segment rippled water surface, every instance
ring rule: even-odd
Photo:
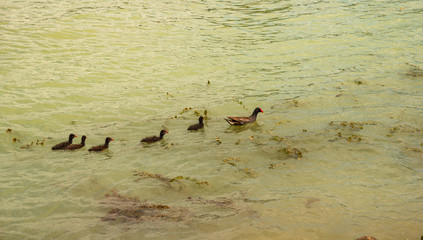
[[[0,10],[0,160],[0,239],[355,239],[366,234],[381,239],[420,239],[423,229],[423,5],[421,1],[236,1],[181,1],[12,1],[3,1]],[[86,148],[76,151],[51,151],[52,146],[67,139],[70,132],[78,135],[74,142],[79,142],[82,135],[88,135]],[[224,116],[249,116],[255,107],[263,108],[255,124],[231,128],[224,120]],[[164,127],[170,131],[160,143],[140,145],[141,138],[157,134]],[[103,143],[107,136],[113,137],[109,150],[99,153],[88,153],[87,148]],[[206,117],[204,131],[188,132],[186,127],[197,122],[199,114]]]

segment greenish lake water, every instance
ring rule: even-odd
[[[361,1],[353,0],[291,1],[217,1],[205,0],[183,1],[33,1],[10,0],[0,5],[0,121],[0,239],[344,239],[354,239],[367,235],[386,240],[419,239],[423,231],[423,1]],[[67,139],[71,132],[79,136],[73,141],[79,143],[82,135],[87,135],[86,147],[77,151],[51,151],[52,146]],[[249,116],[256,106],[262,108],[256,123],[233,128],[223,119],[227,116]],[[157,135],[164,126],[169,132],[160,143],[140,145],[142,137]],[[100,153],[88,153],[87,148],[103,143],[107,136],[114,138],[108,150]],[[206,116],[205,129],[198,132],[188,132],[186,127],[197,122],[199,114]]]

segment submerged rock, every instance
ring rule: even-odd
[[[172,207],[167,205],[161,204],[155,204],[146,202],[142,202],[136,197],[123,196],[113,189],[110,194],[106,194],[106,200],[102,203],[109,205],[113,210],[108,211],[101,221],[114,221],[119,220],[125,222],[129,221],[134,222],[149,222],[161,220],[178,221],[183,220],[185,216],[187,216],[189,212],[188,209],[180,207]]]
[[[146,201],[140,201],[138,197],[132,197],[119,194],[116,189],[112,189],[110,193],[106,194],[102,204],[110,208],[101,220],[106,221],[126,222],[139,224],[143,223],[154,222],[174,221],[178,222],[183,221],[202,221],[206,220],[215,221],[220,218],[226,218],[235,216],[243,212],[256,215],[255,213],[247,210],[247,209],[245,193],[234,193],[227,195],[223,195],[213,198],[205,198],[200,196],[196,197],[187,197],[185,203],[179,203],[180,206],[150,203]]]

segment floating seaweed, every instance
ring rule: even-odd
[[[335,127],[336,135],[335,133],[336,138],[334,139],[330,139],[329,142],[333,142],[339,140],[345,140],[349,142],[360,142],[366,139],[363,138],[363,137],[355,133],[353,135],[353,131],[354,132],[360,131],[364,129],[364,126],[372,125],[376,125],[379,124],[373,121],[358,122],[338,121],[331,121],[329,124],[330,126]]]
[[[283,148],[281,151],[285,153],[288,156],[292,158],[301,159],[303,156],[302,152],[298,149],[297,148],[287,147],[288,148]]]
[[[208,204],[217,206],[225,208],[233,208],[234,202],[235,202],[234,199],[232,199],[225,197],[219,197],[215,199],[208,200],[201,197],[194,198],[190,197],[188,197],[187,200],[188,201],[194,204],[199,204],[204,205]]]
[[[120,201],[133,202],[139,202],[139,198],[137,197],[123,196],[118,193],[117,189],[111,189],[110,194],[109,193],[105,194],[105,197],[111,198],[109,197],[114,197],[120,200]]]
[[[362,130],[363,128],[363,126],[370,125],[377,125],[377,123],[373,121],[360,122],[356,122],[338,121],[332,121],[328,124],[331,126],[337,127],[335,128],[338,130],[343,130],[347,129],[354,130]]]
[[[170,118],[170,119],[174,119],[181,118],[183,114],[184,114],[194,109],[191,107],[187,107],[183,109],[182,110],[179,114],[180,115],[176,115]],[[197,117],[201,116],[201,112],[198,110],[194,110],[193,115],[195,116],[199,116]],[[207,114],[207,110],[205,110],[204,113],[205,117],[203,118],[207,121],[208,119]]]
[[[184,113],[189,111],[192,110],[192,107],[188,107],[190,108],[184,108],[180,113],[180,115],[184,114]]]
[[[235,216],[245,210],[246,206],[245,202],[249,201],[245,196],[244,192],[239,193],[237,192],[228,195],[222,196],[217,197],[212,199],[208,199],[201,197],[189,197],[185,200],[193,205],[190,209],[193,213],[193,217],[195,217],[203,219],[208,218],[214,221],[216,218],[229,217]]]
[[[37,147],[39,145],[44,146],[45,142],[45,137],[41,142],[38,138],[36,143]]]
[[[148,222],[164,220],[171,221],[180,221],[184,219],[189,213],[188,209],[179,207],[171,207],[167,205],[159,204],[154,204],[146,202],[141,202],[138,197],[124,196],[118,193],[117,189],[112,189],[110,194],[105,195],[106,199],[102,203],[108,205],[113,208],[108,212],[107,212],[106,216],[102,217],[102,221],[114,221],[119,220],[125,222],[129,221],[134,222]]]
[[[252,176],[256,176],[255,170],[250,168],[238,168],[239,171],[248,175]]]
[[[287,139],[286,138],[278,136],[272,136],[271,139],[272,140],[279,142],[283,142]]]
[[[335,136],[337,137],[334,139],[330,139],[329,142],[334,142],[341,139],[345,140],[349,142],[360,142],[364,140],[364,138],[358,135],[354,134],[342,134],[341,132],[337,132]]]
[[[180,188],[184,187],[183,183],[179,180],[186,180],[194,183],[198,185],[208,185],[210,184],[206,181],[200,181],[194,178],[189,177],[179,176],[172,178],[164,177],[163,175],[159,174],[153,174],[146,172],[134,171],[134,176],[140,176],[134,181],[138,181],[142,179],[146,179],[149,178],[158,180],[164,183],[169,187],[171,187],[171,183],[175,182],[179,184]]]
[[[249,136],[248,139],[253,143],[257,145],[263,145],[263,141],[262,141],[260,136],[256,137],[258,136]]]
[[[12,129],[10,128],[9,128],[4,131],[7,133],[12,133]],[[19,141],[15,136],[13,139],[12,137],[12,142],[16,142]]]
[[[248,108],[244,105],[242,101],[234,97],[233,96],[232,100],[240,105],[245,109],[248,110]]]
[[[207,122],[209,119],[207,115],[208,111],[207,113],[207,110],[204,110],[203,115],[204,115],[203,117],[205,122]],[[198,117],[202,116],[201,112],[196,110],[194,111],[194,115]]]
[[[25,149],[29,148],[34,145],[34,142],[29,143],[31,144],[27,144],[25,145],[20,147],[21,149]]]
[[[291,98],[287,99],[284,99],[284,101],[281,101],[269,107],[271,108],[269,109],[273,109],[282,107],[284,109],[288,108],[292,108],[292,107],[296,108],[300,106],[300,104],[304,104],[298,100],[299,96]],[[308,86],[311,86],[315,84],[312,84]]]
[[[389,131],[389,133],[392,134],[399,132],[399,131],[407,133],[418,133],[423,132],[423,130],[421,130],[415,127],[408,125],[398,125],[394,127],[392,127]],[[392,135],[387,135],[390,136]]]
[[[285,120],[283,120],[278,122],[277,121],[276,126],[278,126],[285,123],[289,123],[291,121]]]
[[[360,80],[354,80],[354,83],[357,85],[362,85],[364,82]]]
[[[421,149],[413,147],[405,147],[405,150],[413,152],[417,152],[418,153],[423,152],[423,149]],[[421,145],[422,147],[422,144]]]
[[[254,170],[250,168],[238,166],[243,162],[240,158],[236,158],[230,157],[225,159],[222,161],[232,166],[237,168],[238,171],[246,174],[251,176],[255,176],[255,172]]]
[[[206,181],[200,181],[194,178],[181,176],[177,176],[177,177],[171,179],[170,182],[172,182],[182,179],[193,182],[194,183],[198,185],[208,185],[210,184]]]
[[[364,139],[361,137],[356,135],[352,135],[346,138],[348,142],[360,142]]]
[[[183,114],[193,109],[191,108],[193,107],[187,107],[183,109],[182,110],[179,114],[181,116],[176,115],[170,118],[171,119],[176,119],[180,117],[182,117]]]
[[[269,169],[274,169],[282,165],[286,165],[286,163],[273,163],[269,164],[269,168],[268,166]]]
[[[230,157],[225,159],[222,161],[232,166],[237,167],[238,167],[236,163],[237,161],[237,163],[241,162],[241,159],[237,158]]]
[[[423,75],[423,69],[413,64],[407,63],[406,64],[411,67],[410,68],[407,73],[406,75],[414,77],[422,77]]]
[[[233,101],[238,103],[239,104],[243,106],[243,102],[240,100],[234,97],[232,99]]]
[[[290,101],[291,105],[292,103],[294,107],[299,107],[299,101],[295,99],[291,99],[293,100],[288,100],[289,103]]]
[[[311,208],[314,203],[320,201],[320,199],[318,198],[310,197],[312,198],[307,198],[305,205],[306,208]]]
[[[280,149],[279,152],[281,152],[288,156],[289,157],[298,159],[298,160],[302,158],[303,156],[303,152],[307,152],[306,151],[305,149],[299,149],[291,146],[291,145],[288,140],[288,139],[292,137],[283,137],[275,135],[272,135],[271,131],[270,134],[271,136],[270,140],[276,141],[280,143],[282,143],[287,146],[287,147]],[[269,167],[269,169],[273,169],[281,164],[270,164]],[[302,132],[307,132],[307,130],[303,129]]]
[[[173,178],[167,178],[162,175],[158,174],[152,174],[147,172],[141,171],[143,172],[138,171],[134,171],[133,177],[134,176],[138,176],[140,177],[134,180],[136,181],[140,181],[138,180],[150,178],[151,179],[155,179],[164,183],[169,187],[171,187],[170,180]]]
[[[174,143],[171,143],[169,144],[164,147],[165,149],[169,149],[177,144]]]

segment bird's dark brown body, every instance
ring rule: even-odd
[[[257,115],[259,112],[263,112],[263,110],[262,109],[257,107],[254,111],[251,116],[247,117],[227,117],[225,120],[231,125],[242,125],[255,122],[257,117]]]
[[[105,140],[105,144],[92,147],[87,151],[102,151],[108,149],[109,143],[109,142],[114,140],[113,138],[109,137],[108,136]]]
[[[78,137],[74,134],[70,134],[69,137],[68,141],[63,142],[55,145],[55,146],[52,147],[52,150],[61,150],[68,146],[72,144],[72,142],[73,138]]]
[[[199,118],[199,123],[191,125],[192,126],[189,126],[187,130],[194,131],[201,129],[204,127],[203,118],[201,115]]]
[[[79,144],[71,144],[65,147],[64,150],[74,150],[79,149],[85,146],[85,141],[87,137],[84,134],[81,139],[81,143]]]
[[[151,143],[156,142],[162,140],[164,135],[169,132],[165,130],[161,130],[160,135],[161,136],[152,136],[144,138],[140,141],[143,143]]]

